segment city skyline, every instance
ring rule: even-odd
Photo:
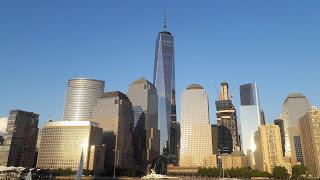
[[[126,93],[130,82],[142,76],[151,81],[153,73],[154,51],[154,45],[157,32],[161,30],[162,23],[161,2],[148,2],[144,1],[136,4],[144,3],[150,7],[150,18],[143,17],[144,13],[129,9],[129,13],[136,12],[134,20],[127,25],[130,29],[123,25],[118,24],[128,16],[123,15],[119,17],[119,22],[109,19],[105,20],[108,24],[100,24],[100,19],[113,17],[108,13],[114,13],[121,5],[114,2],[110,4],[99,2],[88,7],[90,11],[83,15],[79,14],[86,4],[80,1],[70,13],[68,8],[75,3],[66,2],[64,7],[58,8],[57,4],[43,12],[39,9],[33,9],[35,13],[20,17],[32,9],[32,3],[21,5],[5,2],[0,8],[0,17],[10,15],[8,9],[21,8],[20,12],[6,20],[0,34],[4,35],[4,41],[0,42],[0,60],[3,64],[0,79],[2,85],[0,111],[0,117],[7,117],[10,109],[22,109],[40,113],[40,127],[50,118],[62,121],[65,92],[68,79],[82,77],[105,80],[106,84],[106,91],[119,90]],[[272,7],[273,2],[262,8],[266,3],[251,3],[246,7],[242,5],[231,15],[226,14],[238,5],[238,1],[232,4],[217,2],[212,3],[206,2],[199,4],[187,2],[182,6],[188,9],[195,5],[195,9],[201,8],[205,9],[198,15],[194,15],[188,24],[184,24],[185,19],[191,17],[178,7],[179,3],[169,1],[168,20],[170,30],[175,36],[176,85],[178,119],[180,122],[180,100],[183,88],[192,83],[201,83],[209,93],[210,115],[211,124],[215,122],[214,102],[217,98],[214,85],[218,86],[220,82],[226,80],[235,94],[235,107],[239,110],[239,85],[256,81],[259,87],[260,101],[265,112],[267,122],[271,123],[280,115],[282,103],[289,93],[300,92],[307,96],[312,105],[318,105],[320,101],[320,96],[317,92],[320,88],[319,84],[310,83],[310,77],[318,77],[316,66],[320,65],[318,60],[320,56],[317,50],[320,36],[315,33],[320,31],[319,25],[316,20],[320,13],[315,11],[320,4],[312,1],[298,7],[299,2],[293,1],[284,9],[285,2],[276,3],[279,7]],[[219,70],[220,65],[231,63],[230,73],[223,73],[225,69]],[[135,43],[129,42],[141,39],[142,47],[135,47],[130,50]],[[113,67],[121,67],[125,77],[115,76],[118,68]],[[54,3],[38,3],[39,7],[47,8]],[[258,8],[262,12],[251,11],[244,13],[247,8]],[[114,47],[107,45],[109,37],[115,43]],[[79,15],[83,18],[88,15],[83,21],[74,17],[72,13]],[[116,34],[122,38],[112,38],[110,34],[115,33],[115,30],[119,30]],[[43,28],[45,18],[50,22],[48,28]],[[98,8],[99,5],[104,5],[112,11],[105,13],[108,9]],[[189,36],[191,32],[203,35],[194,37]],[[249,27],[244,27],[236,22],[237,19]],[[268,10],[273,10],[274,15],[267,16]],[[299,68],[307,63],[309,70]],[[249,17],[257,12],[257,19]],[[270,27],[270,31],[262,30],[265,26]],[[89,33],[96,31],[100,34],[96,36]],[[129,62],[140,59],[141,66],[136,62]],[[241,13],[240,17],[234,17],[235,13]],[[88,45],[74,45],[78,43],[88,43]],[[218,7],[223,7],[226,12],[222,12]],[[290,15],[294,15],[295,20],[289,19]],[[208,30],[199,27],[208,25]],[[52,26],[63,26],[60,30]],[[76,26],[77,33],[71,34]],[[67,16],[66,20],[62,20],[63,14]],[[91,12],[98,7],[96,14]],[[66,25],[69,21],[73,22],[70,26]],[[31,32],[40,27],[40,31]],[[196,73],[189,73],[196,68]],[[42,38],[49,37],[47,42]],[[55,14],[59,10],[62,15]],[[276,15],[280,15],[278,19],[274,19]],[[279,28],[278,34],[273,32]],[[131,37],[139,33],[139,37]],[[286,64],[290,59],[290,67]],[[119,61],[125,60],[126,65]],[[308,8],[308,13],[302,10]],[[44,17],[38,17],[42,12]],[[40,26],[34,23],[40,21]],[[80,29],[87,26],[92,28]],[[115,47],[117,53],[112,52]],[[36,68],[32,72],[29,68]],[[26,18],[35,18],[35,21]],[[20,29],[25,26],[24,32]],[[11,69],[15,68],[13,75]],[[22,20],[28,20],[25,24]],[[261,35],[267,36],[261,39]],[[249,73],[244,71],[253,70]],[[109,24],[112,28],[108,30]],[[98,36],[102,36],[100,41]],[[301,25],[306,27],[297,27]]]

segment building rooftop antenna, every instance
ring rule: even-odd
[[[163,24],[164,31],[167,31],[167,2],[168,1],[164,0],[164,26]]]

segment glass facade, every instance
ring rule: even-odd
[[[170,135],[171,121],[176,121],[176,112],[175,89],[175,83],[174,50],[174,39],[170,32],[164,31],[159,33],[156,42],[155,56],[154,71],[154,76],[153,83],[157,89],[158,97],[158,127],[160,131],[160,151],[162,155],[164,151],[169,152],[170,147],[168,147],[170,143]]]
[[[259,103],[258,91],[256,83],[251,83],[249,84],[241,85],[240,88],[240,96],[241,102],[240,111],[241,131],[242,149],[244,153],[248,154],[248,152],[250,152],[254,153],[256,146],[254,140],[254,134],[255,132],[258,128],[261,122],[260,108]],[[250,161],[250,166],[254,166],[254,160],[253,155]]]
[[[293,164],[296,164],[295,161],[302,163],[302,157],[297,157],[296,155],[296,151],[301,151],[301,146],[300,148],[298,144],[295,144],[294,137],[295,136],[299,136],[300,132],[297,130],[298,126],[299,119],[305,114],[311,110],[311,106],[308,100],[303,94],[299,93],[295,93],[293,94],[289,94],[285,101],[284,100],[282,111],[280,118],[283,119],[284,124],[285,146],[285,156],[287,157],[291,157],[293,160]]]
[[[83,120],[87,121],[91,121],[92,119],[92,109],[96,102],[96,98],[101,96],[103,94],[105,82],[103,81],[98,80],[81,78],[76,78],[78,79],[72,79],[68,81],[67,93],[65,98],[64,117],[63,119],[66,121],[68,120],[77,121]]]
[[[84,163],[84,169],[91,170],[98,172],[102,170],[103,166],[103,160],[99,159],[103,156],[103,150],[101,146],[102,130],[98,124],[87,121],[61,121],[55,122],[49,121],[45,126],[42,131],[39,154],[38,158],[37,167],[45,169],[49,169],[70,168],[77,171],[81,154],[83,151]]]

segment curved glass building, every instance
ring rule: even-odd
[[[83,78],[77,78],[75,79],[71,79],[68,81],[68,85],[65,100],[64,115],[63,120],[79,121],[83,120],[90,121],[92,120],[92,109],[96,102],[96,98],[100,97],[103,93],[104,91],[105,81]]]
[[[163,31],[158,34],[158,37],[156,43],[155,55],[154,72],[154,76],[153,83],[157,89],[158,97],[158,127],[160,131],[160,151],[161,153],[170,151],[170,135],[171,121],[176,121],[176,112],[175,89],[175,81],[174,58],[174,39],[171,33],[167,31]]]

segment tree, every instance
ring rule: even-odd
[[[288,170],[284,167],[280,166],[276,166],[275,168],[274,166],[272,173],[274,178],[277,179],[288,179],[289,175]]]
[[[292,179],[298,179],[302,177],[302,175],[305,175],[307,170],[307,167],[302,165],[296,165],[292,167]]]

